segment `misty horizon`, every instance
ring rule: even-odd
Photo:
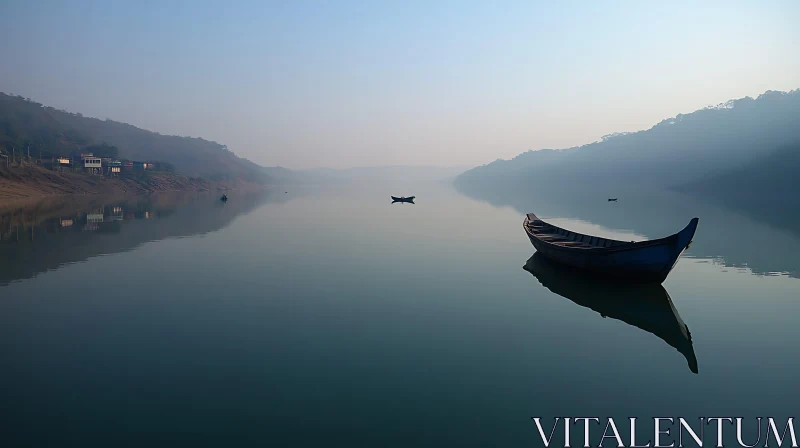
[[[512,156],[505,158],[501,157],[475,165],[455,164],[442,165],[424,164],[407,164],[399,163],[395,164],[375,165],[329,166],[318,166],[298,167],[279,165],[261,165],[270,168],[281,168],[296,171],[307,171],[330,170],[341,171],[371,169],[402,168],[414,169],[429,168],[436,168],[446,170],[460,169],[465,170],[486,165],[498,160],[511,160],[527,152],[533,152],[543,150],[559,150],[572,149],[604,141],[607,138],[646,131],[667,120],[673,119],[679,116],[710,109],[725,109],[731,107],[736,101],[757,98],[762,95],[756,95],[733,99],[709,105],[691,112],[680,113],[663,119],[643,129],[633,130],[615,131],[588,142],[568,147],[552,148],[543,148],[521,149]],[[162,135],[207,140],[201,135],[195,135],[181,136],[176,134],[164,133],[139,127],[134,123],[121,122],[110,117],[103,118],[99,117],[85,117],[93,119],[106,120],[134,126],[140,129]],[[784,94],[798,93],[799,88],[786,91],[768,90],[762,93],[778,92]],[[12,96],[22,97],[37,104],[36,98],[25,97],[12,92],[0,92]],[[71,114],[75,114],[84,117],[79,111],[71,111],[64,109],[56,109]],[[43,103],[42,107],[54,107]],[[224,142],[208,141],[224,145]],[[237,156],[250,160],[238,153]]]
[[[604,135],[648,129],[659,121],[733,99],[756,96],[768,90],[789,91],[799,87],[800,61],[789,57],[800,36],[791,19],[798,11],[798,3],[786,2],[742,8],[692,4],[608,6],[512,4],[503,9],[461,4],[424,4],[378,5],[360,2],[327,5],[274,3],[226,8],[212,2],[166,5],[54,4],[43,16],[33,5],[6,1],[0,8],[0,23],[9,34],[27,36],[0,46],[0,89],[60,109],[129,124],[166,135],[189,135],[226,144],[234,153],[261,165],[297,169],[366,166],[475,166],[513,157],[531,149],[575,147],[600,140]]]

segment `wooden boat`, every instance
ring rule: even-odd
[[[399,202],[414,203],[415,196],[405,197],[399,197],[391,196],[393,202]]]
[[[661,284],[633,284],[610,281],[604,277],[582,271],[553,262],[537,252],[525,264],[524,269],[532,274],[545,287],[554,293],[584,307],[594,310],[602,316],[618,320],[657,336],[684,356],[692,373],[698,373],[698,363],[693,347],[691,332],[680,316],[669,295]]]
[[[698,218],[693,218],[685,228],[676,234],[664,238],[639,242],[626,242],[582,234],[570,231],[538,219],[533,213],[528,213],[523,226],[531,242],[538,252],[554,261],[607,276],[632,282],[643,282],[662,283],[678,261],[679,257],[691,242],[697,228]]]
[[[618,200],[618,198],[610,198],[609,197],[608,202],[617,202]]]

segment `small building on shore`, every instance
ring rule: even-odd
[[[133,162],[133,168],[136,170],[146,171],[147,170],[151,170],[155,169],[155,165],[154,163],[146,162],[140,162],[137,161]]]
[[[53,158],[51,168],[56,171],[62,172],[71,170],[73,168],[73,164],[72,160],[68,157],[62,156],[58,156]]]
[[[87,153],[85,154],[81,154],[81,158],[82,166],[87,173],[96,174],[102,174],[102,158],[96,157],[91,153]]]
[[[114,177],[114,176],[118,176],[122,173],[122,169],[123,165],[121,161],[115,160],[113,160],[108,163],[107,168],[107,175]]]

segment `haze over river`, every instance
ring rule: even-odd
[[[601,417],[627,418],[740,416],[785,418],[797,414],[800,395],[797,318],[800,314],[800,237],[795,226],[667,193],[640,197],[620,194],[617,204],[598,194],[486,194],[483,199],[470,198],[446,184],[394,185],[387,183],[282,190],[256,196],[231,194],[226,205],[213,196],[161,200],[132,198],[82,206],[46,216],[36,211],[6,213],[0,220],[0,446],[501,446],[543,446],[532,417]],[[695,216],[701,218],[695,240],[662,287],[634,289],[599,286],[538,259],[522,228],[524,212],[533,212],[566,228],[626,240],[657,238],[679,231]],[[417,197],[416,204],[391,204],[390,195]],[[745,431],[747,443],[755,442],[755,419]],[[573,445],[582,446],[582,431],[576,425]],[[709,446],[717,428],[707,427]],[[604,426],[593,427],[596,442]],[[640,442],[653,438],[644,428]]]

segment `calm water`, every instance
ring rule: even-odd
[[[760,223],[754,216],[667,194],[621,198],[610,204],[601,195],[488,195],[473,199],[444,184],[402,189],[371,185],[231,197],[226,205],[209,196],[120,200],[68,206],[41,205],[0,215],[0,446],[542,446],[531,416],[657,417],[661,416],[795,416],[800,398],[797,317],[800,313],[800,237],[789,223]],[[526,210],[579,230],[632,239],[661,237],[679,230],[695,215],[701,218],[694,244],[661,288],[617,289],[595,284],[539,260],[520,226]],[[390,204],[389,194],[417,194],[417,204]]]

